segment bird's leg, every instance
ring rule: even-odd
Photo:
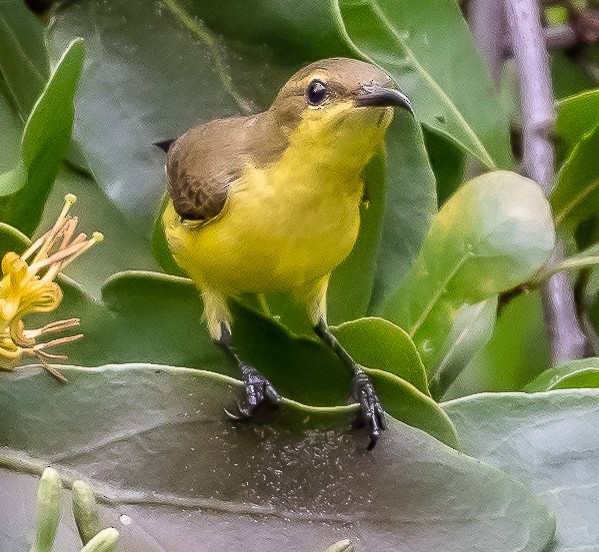
[[[266,402],[276,406],[281,402],[282,398],[269,381],[254,367],[244,362],[239,356],[233,344],[232,335],[229,327],[223,323],[219,326],[221,330],[220,337],[214,341],[231,356],[239,367],[244,385],[244,394],[237,404],[238,413],[236,414],[226,411],[228,416],[232,419],[236,420],[247,419],[251,417],[258,406]]]
[[[318,323],[314,326],[314,331],[323,341],[353,373],[352,390],[352,396],[359,403],[361,407],[360,425],[368,424],[370,431],[370,441],[367,448],[369,450],[373,449],[377,442],[381,431],[385,429],[384,411],[375,391],[370,379],[363,369],[342,346],[337,339],[331,332],[324,318],[321,318]]]

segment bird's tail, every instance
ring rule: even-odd
[[[175,141],[177,139],[168,139],[162,141],[154,142],[153,145],[156,146],[162,150],[167,154],[171,146]]]

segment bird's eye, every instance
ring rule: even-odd
[[[325,85],[321,81],[317,80],[313,80],[309,85],[306,91],[306,96],[307,100],[310,104],[315,106],[319,105],[323,103],[327,96],[327,89]]]

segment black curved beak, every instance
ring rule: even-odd
[[[408,97],[398,90],[391,88],[387,88],[376,85],[363,85],[356,95],[355,99],[357,107],[393,107],[397,106],[408,110],[414,116],[413,107]]]

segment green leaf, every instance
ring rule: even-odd
[[[556,263],[547,265],[543,270],[536,275],[532,281],[535,284],[540,284],[552,276],[552,275],[565,270],[576,270],[591,267],[599,264],[599,243],[598,243],[574,255],[560,261]]]
[[[376,260],[377,268],[369,313],[379,313],[380,305],[397,286],[403,278],[420,248],[425,235],[437,210],[434,175],[429,164],[420,127],[408,113],[398,111],[387,133],[386,141],[387,155],[387,176],[384,194],[384,211],[381,230],[382,235],[379,252]],[[345,302],[349,302],[346,297],[355,297],[352,293],[346,296]]]
[[[0,196],[10,196],[0,199],[0,216],[3,221],[19,228],[27,234],[31,234],[36,228],[42,213],[44,205],[69,145],[74,115],[73,101],[85,54],[85,48],[82,40],[76,39],[67,48],[34,106],[24,128],[21,143],[21,157],[15,168],[0,176]]]
[[[239,381],[202,371],[145,364],[107,366],[96,368],[61,367],[70,384],[60,385],[36,368],[25,368],[16,373],[0,374],[0,403],[10,424],[0,426],[0,457],[3,494],[0,505],[5,512],[28,511],[32,498],[27,491],[31,478],[15,470],[38,472],[49,461],[68,477],[89,480],[101,499],[111,501],[101,507],[101,517],[108,525],[119,526],[121,549],[134,552],[187,552],[199,542],[216,543],[219,550],[234,552],[271,552],[283,550],[320,550],[341,536],[357,543],[365,550],[395,550],[407,547],[414,552],[463,552],[521,550],[525,552],[542,552],[553,534],[553,517],[528,490],[497,470],[442,445],[424,433],[390,419],[389,427],[372,453],[364,451],[360,433],[347,431],[355,408],[309,409],[286,401],[276,412],[264,411],[261,419],[245,424],[233,424],[224,417],[223,405],[234,401],[240,389]],[[26,522],[12,515],[0,517],[0,548],[15,548],[8,535],[26,534]],[[60,530],[56,549],[67,550],[65,533]],[[118,519],[126,515],[134,522],[126,526]],[[72,523],[65,529],[77,535]]]
[[[510,289],[532,277],[548,259],[555,242],[555,235],[549,207],[539,187],[533,182],[514,173],[499,171],[483,175],[464,184],[446,203],[436,217],[425,239],[421,252],[404,280],[383,309],[383,316],[405,329],[415,342],[428,370],[434,366],[459,310],[463,305],[477,303]]]
[[[547,21],[551,26],[563,24],[567,24],[569,21],[569,16],[568,9],[564,6],[549,6],[544,9],[544,14],[547,19]]]
[[[333,271],[327,295],[328,317],[333,324],[361,317],[367,314],[368,308],[370,302],[381,238],[381,225],[384,212],[385,176],[385,160],[383,152],[378,152],[367,166],[364,174],[366,198],[367,202],[362,204],[360,215],[361,219],[358,237],[350,255]],[[402,123],[402,130],[406,127]],[[351,302],[347,299],[352,296]]]
[[[429,383],[432,396],[437,400],[443,397],[449,388],[475,355],[488,343],[492,336],[497,314],[497,296],[476,304],[462,306],[457,315],[454,323],[443,345],[436,365],[432,371]]]
[[[596,156],[599,149],[599,125],[596,124],[592,131],[584,135],[574,148],[562,166],[557,176],[557,183],[552,192],[550,199],[556,223],[559,226],[573,226],[595,213],[599,207],[599,166],[596,162]]]
[[[479,392],[496,391],[520,391],[530,381],[551,364],[550,344],[545,323],[540,292],[535,291],[518,296],[505,305],[500,307],[500,314],[497,319],[491,340],[470,362],[451,387],[445,397],[454,398]]]
[[[10,225],[0,222],[0,236],[2,240],[0,247],[0,258],[3,257],[6,252],[10,251],[21,252],[25,250],[31,243],[28,237],[24,234]]]
[[[523,389],[529,392],[549,391],[555,389],[582,388],[595,388],[599,387],[599,358],[585,358],[587,359],[576,360],[561,366],[549,369],[542,373]]]
[[[423,3],[415,0],[332,0],[333,7],[337,9],[339,26],[347,32],[346,38],[360,55],[378,63],[388,71],[401,86],[413,102],[417,119],[430,128],[451,139],[468,153],[477,158],[489,169],[500,167],[507,168],[512,165],[509,143],[508,123],[483,62],[475,49],[466,24],[462,17],[458,4],[451,0],[436,0]],[[449,43],[452,47],[438,48],[442,43]]]
[[[564,52],[556,51],[552,51],[550,58],[551,73],[553,84],[554,97],[559,100],[597,87],[597,82],[583,67]]]
[[[77,123],[74,130],[74,136],[83,149],[90,170],[107,195],[116,203],[139,234],[149,235],[152,222],[166,187],[164,172],[164,153],[154,146],[154,142],[178,136],[195,124],[215,118],[239,114],[242,110],[237,101],[242,94],[231,82],[228,66],[231,60],[222,38],[208,29],[187,10],[188,6],[174,2],[153,2],[150,10],[145,0],[136,0],[107,4],[99,0],[81,3],[62,2],[55,11],[52,24],[48,30],[48,47],[52,57],[56,57],[74,36],[81,36],[86,40],[88,65],[82,77],[77,100]],[[247,58],[257,54],[256,49],[246,53]],[[127,21],[126,30],[122,26],[122,21]]]
[[[599,541],[599,525],[595,522],[599,508],[599,495],[597,491],[597,458],[599,454],[599,389],[561,390],[534,394],[520,393],[482,394],[444,403],[444,408],[457,426],[462,445],[467,453],[504,471],[530,488],[555,515],[557,522],[556,538],[550,550],[560,551],[581,550],[593,550]]]
[[[563,161],[572,151],[578,142],[595,127],[599,118],[599,89],[595,89],[561,99],[556,104],[557,117],[555,130],[557,137],[556,144],[558,152],[558,158]]]
[[[425,128],[424,131],[424,136],[426,147],[436,182],[437,197],[439,206],[443,205],[447,200],[458,188],[464,181],[464,177],[466,161],[466,156],[463,151],[456,146],[453,142],[442,136]]]
[[[379,318],[363,318],[358,320],[350,321],[333,328],[333,332],[355,360],[363,366],[379,369],[394,374],[410,383],[425,394],[429,394],[427,383],[426,371],[414,344],[408,335],[401,328],[386,320]]]
[[[328,348],[316,340],[290,335],[283,326],[240,305],[233,305],[235,323],[233,329],[234,338],[242,357],[260,370],[284,396],[312,405],[325,406],[345,404],[351,387],[351,375],[348,370]],[[348,344],[360,359],[367,361],[365,370],[369,375],[385,409],[388,414],[410,425],[422,429],[448,445],[457,448],[458,442],[453,427],[435,401],[402,377],[402,367],[394,363],[389,372],[378,368],[388,368],[390,363],[381,364],[381,351],[359,350],[355,341],[350,338]],[[411,365],[407,366],[411,378],[418,380],[418,366],[412,366],[416,361],[412,356]],[[389,327],[383,332],[379,326],[371,331],[389,341]],[[403,354],[411,356],[408,348],[404,347]],[[362,321],[355,321],[358,327],[364,327]],[[398,350],[401,346],[395,345],[397,357],[401,354]],[[347,330],[346,335],[354,334],[353,330]]]
[[[0,58],[0,72],[5,80],[10,97],[16,107],[23,121],[25,121],[48,78],[48,62],[43,40],[43,25],[27,7],[25,3],[18,0],[4,0],[0,5],[0,50],[2,54]]]

